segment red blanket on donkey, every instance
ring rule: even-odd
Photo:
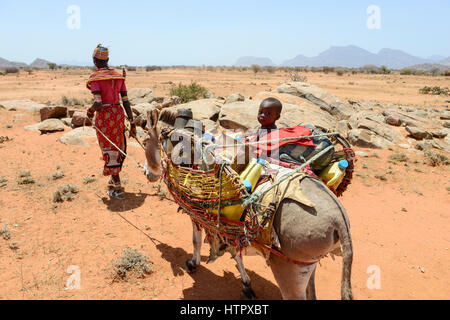
[[[296,127],[285,128],[274,130],[264,136],[260,137],[259,141],[262,142],[273,140],[279,140],[287,138],[299,138],[297,139],[269,143],[257,144],[256,151],[259,157],[262,153],[269,154],[273,151],[276,150],[285,145],[291,144],[316,147],[312,139],[303,139],[297,137],[303,137],[312,135],[312,131],[308,128],[304,126],[294,126]]]

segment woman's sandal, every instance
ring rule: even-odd
[[[108,195],[112,198],[120,200],[124,200],[124,193],[123,189],[112,189],[108,191]]]

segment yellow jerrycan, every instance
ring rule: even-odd
[[[265,165],[265,161],[262,159],[252,159],[252,160],[244,171],[240,174],[240,178],[249,193],[250,193],[254,190],[259,179],[261,177],[262,171]],[[233,220],[240,220],[244,211],[244,207],[240,204],[228,206],[221,209],[221,215],[228,219]],[[218,214],[218,209],[209,210],[210,213]]]
[[[346,170],[348,166],[348,162],[345,160],[341,160],[343,161],[336,162],[330,165],[321,172],[320,177],[327,185],[328,187],[333,189],[336,190],[342,181],[345,175],[345,170]]]

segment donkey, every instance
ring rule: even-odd
[[[335,195],[322,183],[312,178],[306,177],[301,182],[301,187],[308,198],[315,204],[315,208],[311,208],[289,199],[282,200],[275,214],[273,225],[278,236],[283,254],[290,259],[313,264],[307,265],[298,265],[272,254],[269,260],[270,267],[280,290],[283,299],[294,300],[316,299],[314,279],[318,260],[335,250],[340,244],[342,252],[341,300],[353,300],[351,285],[351,269],[353,257],[353,252],[349,221],[346,211]],[[148,134],[144,142],[146,149],[145,173],[149,182],[156,182],[160,177],[162,168],[160,160],[158,121],[159,117],[159,110],[152,110],[147,113],[147,124]],[[194,248],[193,257],[185,262],[185,266],[188,272],[194,272],[201,261],[200,251],[202,243],[202,235],[193,222],[193,244]],[[257,298],[251,286],[251,281],[245,269],[242,258],[238,254],[233,257],[237,264],[237,268],[240,273],[243,286],[242,293],[242,298],[253,299]]]

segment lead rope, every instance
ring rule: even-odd
[[[97,127],[95,125],[92,119],[92,125],[106,140],[110,143],[123,155],[131,159],[135,162],[139,169],[145,171],[145,167],[143,166],[136,160],[131,156],[128,155],[123,151],[114,143]]]

